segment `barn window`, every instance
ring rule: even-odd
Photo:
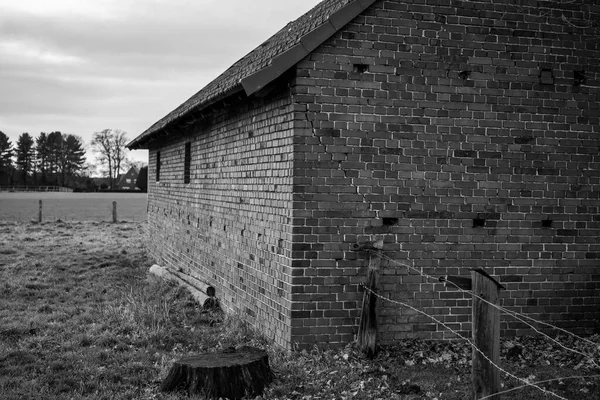
[[[160,152],[157,152],[156,159],[156,181],[159,182],[160,180],[160,173],[161,161]]]
[[[191,143],[187,143],[185,144],[184,165],[184,183],[186,184],[190,183],[191,167]]]

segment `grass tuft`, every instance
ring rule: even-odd
[[[189,355],[248,345],[266,349],[275,378],[261,399],[401,399],[470,399],[470,348],[463,343],[405,340],[383,348],[375,360],[367,360],[352,344],[337,350],[314,349],[290,352],[280,350],[239,316],[200,312],[201,308],[183,288],[154,278],[149,280],[146,273],[151,264],[141,246],[144,229],[143,224],[68,223],[59,222],[39,224],[0,224],[0,395],[1,400],[57,399],[150,399],[171,400],[189,398],[184,393],[160,393],[157,389],[176,359]],[[563,376],[600,374],[595,365],[537,338],[518,338],[503,342],[503,366],[517,375],[537,380],[547,380]],[[600,379],[591,378],[553,381],[543,385],[564,397],[588,400],[600,398]],[[544,394],[529,388],[507,393],[502,399],[546,399]],[[600,357],[600,350],[566,338],[560,338],[567,344]],[[504,389],[516,388],[521,383],[504,378]],[[600,336],[590,338],[600,344]],[[521,353],[509,349],[522,348]]]

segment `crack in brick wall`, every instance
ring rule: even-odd
[[[522,15],[504,4],[477,1],[446,3],[437,1],[413,3],[388,1],[377,3],[300,63],[293,88],[296,116],[295,192],[301,194],[295,210],[294,260],[297,287],[292,337],[307,345],[351,341],[356,330],[362,293],[359,287],[366,277],[366,257],[352,253],[350,246],[357,241],[385,238],[386,250],[394,259],[412,264],[431,275],[467,275],[470,267],[483,267],[496,276],[512,279],[503,295],[504,304],[535,318],[560,322],[563,327],[589,333],[598,329],[598,266],[591,264],[597,249],[600,176],[599,71],[594,61],[600,54],[598,46],[585,41],[584,32],[564,25],[547,23],[552,16]],[[411,302],[465,334],[470,330],[470,298],[409,273],[406,268],[384,261],[383,293],[393,299]],[[450,337],[429,320],[411,311],[383,304],[380,317],[381,339],[385,342],[411,337],[433,339]],[[529,332],[523,324],[507,320],[502,324],[503,334],[512,335]],[[587,88],[572,84],[576,80],[585,69]],[[337,155],[347,157],[336,164],[328,161]],[[359,74],[355,65],[368,65]],[[344,170],[338,178],[333,171]]]
[[[155,258],[215,287],[226,307],[239,313],[284,347],[341,346],[355,339],[368,260],[366,255],[352,250],[353,243],[384,238],[386,255],[415,267],[432,276],[469,275],[469,268],[483,268],[503,282],[502,305],[582,334],[597,332],[600,318],[600,246],[597,239],[600,234],[600,50],[597,42],[586,40],[587,30],[559,23],[564,11],[525,14],[502,2],[482,1],[378,1],[297,65],[292,78],[265,98],[252,97],[213,111],[212,117],[180,131],[180,136],[151,150],[149,177],[154,177],[157,150],[161,150],[161,182],[149,182],[150,250]],[[470,299],[435,282],[427,281],[396,262],[382,261],[381,294],[414,305],[468,336],[470,325]],[[380,338],[386,344],[402,338],[449,339],[436,324],[411,311],[381,303]],[[184,185],[184,144],[190,138],[193,146],[189,185]],[[508,320],[501,323],[504,336],[530,333],[523,324]]]

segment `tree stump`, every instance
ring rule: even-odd
[[[247,395],[255,397],[263,393],[264,388],[270,383],[273,377],[269,366],[267,352],[253,347],[244,346],[237,349],[233,349],[218,353],[207,353],[183,358],[175,362],[161,386],[160,391],[187,390],[188,394],[201,394],[211,399],[217,398],[240,399]]]

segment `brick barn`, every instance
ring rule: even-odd
[[[224,307],[243,316],[282,347],[338,346],[355,340],[369,255],[351,250],[353,244],[383,238],[385,255],[433,276],[470,275],[469,268],[481,267],[506,285],[502,305],[584,335],[600,331],[600,34],[590,19],[598,8],[557,1],[515,0],[325,0],[249,53],[196,94],[129,143],[130,149],[149,149],[148,219],[150,230],[148,249],[157,263],[172,270],[197,287],[213,286]],[[382,260],[381,288],[383,296],[409,303],[433,315],[464,334],[470,330],[470,299],[391,261]],[[428,319],[392,303],[380,303],[380,338],[384,344],[410,337],[437,339],[453,336]],[[501,322],[504,336],[529,333],[527,327],[508,318]]]

